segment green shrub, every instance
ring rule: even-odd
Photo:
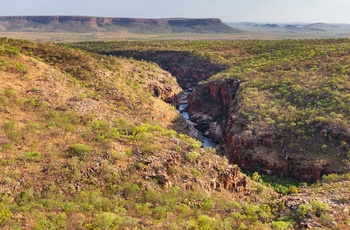
[[[125,154],[128,156],[132,155],[132,150],[130,149],[125,149]]]
[[[321,224],[327,226],[331,226],[331,225],[334,221],[334,216],[330,214],[322,213],[319,219],[319,220]]]
[[[261,178],[259,174],[257,173],[259,172],[254,172],[252,176],[252,180],[256,181],[257,182],[261,182]]]
[[[199,153],[195,152],[190,152],[186,154],[185,157],[188,161],[193,162],[191,163],[195,162],[200,155]]]
[[[334,174],[324,175],[322,176],[321,181],[323,182],[327,182],[325,183],[330,182],[335,182],[340,180],[341,178],[338,174],[332,173]]]
[[[273,218],[273,214],[272,214],[270,206],[266,204],[262,204],[261,206],[260,204],[260,208],[257,214],[258,214],[259,218],[260,221],[264,223],[268,222],[269,221]]]
[[[71,145],[67,150],[71,158],[72,157],[78,157],[83,159],[84,158],[92,151],[92,148],[90,146],[83,144],[78,143]]]
[[[9,219],[10,221],[10,219],[12,215],[11,211],[6,206],[2,204],[0,204],[0,226],[4,226],[2,225],[5,224]]]
[[[274,230],[284,230],[291,229],[293,228],[293,224],[289,223],[291,222],[277,221],[273,221],[271,224],[271,228]]]
[[[190,170],[192,171],[191,172],[194,177],[199,177],[201,174],[201,172],[194,168]]]
[[[6,89],[4,92],[4,93],[7,98],[11,98],[15,96],[16,94],[16,92],[12,89]]]
[[[42,214],[39,218],[39,219],[34,227],[34,230],[40,230],[45,229],[52,230],[56,229],[56,227],[54,223],[48,218]]]
[[[105,213],[97,214],[93,223],[85,226],[89,229],[104,229],[108,230],[111,229],[115,229],[117,224],[118,218],[119,217],[115,214],[110,212],[103,212]]]
[[[154,218],[159,220],[165,218],[166,218],[167,214],[167,208],[163,206],[158,206],[153,209],[153,214]]]
[[[298,193],[299,191],[297,187],[293,185],[289,186],[289,193],[290,193],[294,194],[292,193]]]
[[[216,203],[212,200],[214,199],[209,198],[205,198],[201,204],[200,205],[201,208],[207,211],[208,211],[214,208],[215,204]]]
[[[26,66],[21,63],[16,63],[16,68],[20,73],[25,74],[27,73],[27,69]]]
[[[312,211],[312,206],[309,204],[303,204],[299,205],[299,206],[297,210],[297,214],[299,219],[304,219],[309,212]]]
[[[139,215],[149,215],[151,213],[150,206],[152,204],[148,203],[145,203],[141,204],[135,204],[135,208],[137,211]]]
[[[14,121],[8,121],[10,122],[6,122],[3,126],[3,130],[4,130],[7,137],[12,141],[18,141],[20,137],[20,133],[16,127],[16,126]]]
[[[320,214],[328,210],[329,208],[330,207],[326,204],[320,201],[316,201],[316,200],[312,202],[311,203],[312,209],[315,213],[318,216],[322,215]]]
[[[210,217],[206,215],[200,215],[198,219],[198,229],[201,230],[214,230],[216,226],[218,221],[214,218]]]
[[[119,152],[112,150],[110,152],[111,156],[115,157],[117,160],[121,160],[121,161],[126,159],[128,156],[125,152]]]
[[[20,52],[18,48],[13,46],[5,45],[1,45],[0,48],[0,54],[4,53],[11,57],[12,58],[19,56]]]
[[[39,162],[41,158],[41,154],[38,152],[34,151],[30,151],[30,152],[25,153],[23,157],[24,161],[26,161]]]

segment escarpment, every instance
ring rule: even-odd
[[[112,32],[116,32],[121,30],[125,30],[134,33],[185,33],[236,33],[240,31],[225,24],[219,19],[212,18],[194,19],[154,19],[132,18],[95,17],[81,16],[4,16],[0,18],[0,28],[4,31],[32,31],[49,32],[56,31],[79,32]]]

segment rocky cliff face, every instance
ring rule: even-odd
[[[61,31],[61,30],[73,32],[82,31],[115,31],[122,28],[132,32],[149,33],[180,33],[184,32],[201,33],[235,33],[240,31],[225,24],[219,19],[149,19],[127,18],[86,17],[82,16],[8,16],[6,17],[0,17],[0,30],[7,31]]]
[[[338,142],[348,143],[349,136],[345,130],[339,130],[329,127],[322,127],[318,128],[319,134],[304,143],[296,137],[286,134],[281,133],[277,130],[272,130],[264,129],[258,130],[249,126],[249,122],[238,114],[239,104],[239,98],[235,97],[240,90],[240,84],[245,85],[241,81],[232,79],[226,79],[224,80],[214,80],[198,85],[192,94],[189,101],[189,111],[190,119],[198,125],[198,128],[221,144],[221,148],[231,163],[236,164],[245,169],[271,175],[275,175],[283,177],[289,177],[300,180],[310,182],[315,182],[320,179],[322,175],[332,173],[345,172],[344,164],[336,157],[332,158],[325,157],[315,149],[310,150],[318,153],[314,155],[307,153],[310,149],[301,149],[301,146],[315,146],[314,143],[323,143],[330,137],[333,141],[333,148],[329,143],[328,151],[339,148]]]
[[[345,173],[348,169],[339,156],[339,150],[342,145],[346,145],[344,140],[350,135],[344,135],[345,131],[341,132],[337,135],[332,135],[328,128],[320,128],[316,130],[316,135],[308,140],[301,140],[294,136],[281,134],[278,130],[250,130],[248,122],[240,117],[232,110],[227,119],[222,126],[224,127],[225,149],[226,154],[230,161],[233,162],[243,168],[267,174],[293,178],[298,180],[310,182],[315,182],[321,179],[324,174],[337,173]],[[321,146],[323,147],[327,146],[329,152],[338,152],[333,156],[327,156],[321,153],[321,149],[317,149],[316,143],[329,143]],[[328,142],[330,137],[332,143]],[[310,153],[315,151],[315,155]]]
[[[208,83],[198,85],[191,95],[189,102],[189,114],[192,121],[196,123],[201,130],[207,135],[213,138],[218,143],[222,141],[223,135],[221,124],[221,120],[225,117],[229,109],[230,105],[234,98],[241,82],[239,80],[227,79],[223,81],[212,81]]]

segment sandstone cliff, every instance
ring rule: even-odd
[[[238,113],[240,106],[240,96],[236,96],[241,91],[240,86],[244,89],[244,82],[232,79],[225,79],[223,80],[212,80],[197,86],[190,99],[189,106],[189,113],[192,120],[197,123],[199,127],[208,132],[208,134],[218,141],[221,141],[223,152],[233,164],[237,164],[242,168],[266,174],[292,178],[309,182],[315,182],[320,179],[322,175],[326,174],[346,172],[348,170],[337,156],[331,156],[323,154],[304,154],[304,152],[313,150],[317,153],[323,151],[314,143],[325,143],[330,139],[334,144],[328,146],[328,151],[338,151],[340,142],[344,145],[349,142],[349,132],[338,127],[324,126],[317,126],[316,132],[319,134],[308,140],[301,140],[296,137],[280,131],[272,129],[259,129],[259,127],[250,127],[248,121]],[[222,136],[216,134],[213,125],[222,129]]]

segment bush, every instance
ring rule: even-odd
[[[319,219],[320,223],[323,225],[327,226],[331,226],[331,224],[332,224],[334,220],[334,216],[330,214],[321,214],[320,218]]]
[[[302,206],[301,204],[297,210],[297,214],[300,219],[304,219],[308,213],[312,210],[312,206],[309,204],[302,204]]]
[[[200,217],[199,215],[198,222],[198,229],[201,230],[214,230],[216,225],[217,225],[217,220],[214,218],[212,218],[206,215],[201,215]]]
[[[322,212],[323,212],[327,211],[329,207],[328,206],[328,205],[322,202],[318,201],[314,201],[311,203],[312,209],[318,217],[319,216],[320,216]]]
[[[201,172],[194,168],[191,170],[191,172],[194,177],[198,177],[201,176]]]
[[[291,229],[293,228],[293,224],[291,222],[277,221],[273,221],[271,224],[271,228],[275,230],[284,230]]]
[[[88,224],[86,227],[89,229],[115,229],[115,228],[117,224],[117,215],[113,213],[109,212],[103,212],[105,213],[97,214],[95,220],[92,224]]]
[[[262,182],[260,175],[259,176],[258,172],[254,172],[252,176],[252,180],[253,180],[257,182]]]
[[[215,202],[210,198],[205,198],[200,206],[201,208],[207,211],[208,211],[214,208],[215,204]]]
[[[10,210],[4,205],[0,204],[0,226],[1,226],[5,223],[11,218],[12,214]]]
[[[85,158],[87,154],[89,154],[92,150],[93,149],[89,146],[84,144],[81,144],[77,143],[72,145],[68,148],[68,152],[72,158],[73,157]]]
[[[34,151],[30,151],[30,152],[25,153],[23,157],[24,159],[24,161],[28,161],[39,162],[41,158],[41,154],[38,152]]]
[[[292,185],[290,186],[289,187],[289,191],[291,194],[296,193],[300,192],[299,191],[297,187],[293,185]]]
[[[324,175],[322,176],[321,181],[326,183],[329,182],[334,182],[339,181],[341,177],[337,174],[333,173],[334,174]]]
[[[200,155],[199,153],[195,152],[190,152],[186,154],[185,157],[188,161],[193,162],[195,162]]]
[[[159,220],[165,218],[166,218],[167,214],[167,210],[166,207],[162,206],[158,206],[154,208],[153,213],[154,217]]]

